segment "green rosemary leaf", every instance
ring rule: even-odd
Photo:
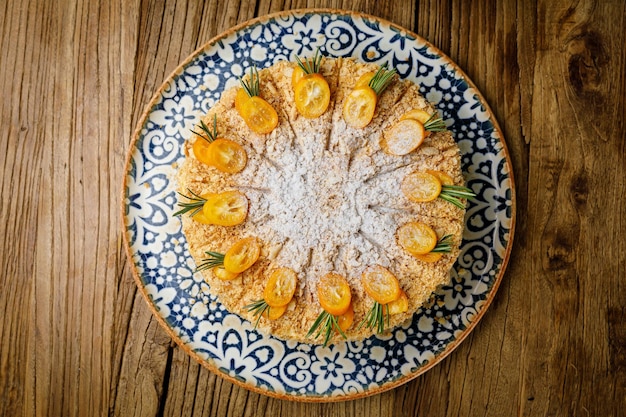
[[[379,304],[378,308],[379,312],[379,316],[380,318],[377,323],[378,327],[378,333],[382,333],[384,330],[385,322],[385,318],[387,318],[387,322],[389,321],[388,317],[385,313],[385,308],[383,305]],[[386,310],[388,314],[388,306]]]
[[[359,324],[358,328],[356,329],[360,329],[365,326],[368,328],[369,328],[370,317],[373,313],[373,311],[374,310],[370,309],[364,318]],[[369,326],[366,326],[367,325]]]
[[[332,316],[333,321],[333,325],[340,335],[345,339],[347,338],[346,334],[344,332],[340,327],[339,325],[337,316]]]
[[[321,323],[325,318],[325,315],[328,314],[324,309],[318,316],[314,323],[309,330],[306,337],[310,337],[319,327]]]
[[[442,185],[442,191],[450,195],[455,196],[466,198],[471,198],[476,197],[476,194],[470,189],[466,187],[461,186],[449,185]]]
[[[320,72],[321,63],[323,56],[319,53],[319,49],[318,47],[313,58],[308,58],[303,62],[297,55],[295,56],[298,66],[303,70],[305,74],[312,74]]]
[[[202,120],[200,122],[200,128],[203,132],[202,134],[192,130],[190,131],[210,143],[217,139],[217,117],[218,116],[214,115],[213,126],[212,132]]]
[[[465,209],[465,204],[459,200],[461,198],[470,199],[475,197],[476,195],[472,190],[466,187],[461,186],[449,185],[442,185],[442,189],[438,197],[453,204],[461,209]]]
[[[465,209],[465,205],[457,198],[443,193],[439,193],[441,194],[438,197],[446,201],[451,203],[457,207],[461,209]]]
[[[199,212],[202,208],[206,200],[202,197],[188,189],[188,191],[192,196],[185,195],[179,192],[178,194],[183,197],[189,200],[188,202],[177,202],[178,206],[183,207],[172,215],[175,216],[182,215],[191,212],[190,215],[193,216]]]
[[[448,234],[439,239],[435,248],[430,252],[435,253],[447,253],[451,252],[452,248],[452,235]]]
[[[205,251],[206,258],[202,259],[202,262],[196,268],[196,272],[202,271],[224,265],[224,254],[217,252]]]
[[[390,70],[387,69],[387,65],[386,63],[379,67],[375,74],[370,81],[369,86],[375,91],[376,95],[380,95],[393,79],[393,77],[396,73],[396,69],[394,68]]]
[[[258,96],[260,91],[259,82],[260,81],[258,71],[255,65],[250,67],[249,79],[245,80],[241,78],[239,78],[240,83],[242,87],[245,90],[249,97]]]
[[[208,251],[204,251],[207,257],[201,260],[203,261],[196,267],[196,272],[214,268],[217,267],[222,266],[224,261],[224,254],[218,252]]]
[[[332,334],[333,326],[334,316],[330,314],[329,313],[324,325],[324,329],[325,334],[323,346],[325,347],[327,346],[329,341]]]
[[[264,299],[261,299],[247,305],[243,308],[254,313],[253,315],[256,319],[254,327],[256,329],[260,320],[260,319],[267,309],[269,314],[270,307]]]
[[[313,324],[307,333],[307,337],[313,336],[314,339],[316,339],[323,334],[324,338],[323,346],[326,347],[335,330],[345,339],[348,338],[344,332],[339,326],[337,317],[323,310],[318,316]]]
[[[389,327],[390,323],[390,317],[389,308],[389,304],[387,304],[385,305],[386,311],[387,324]]]
[[[447,130],[447,128],[445,122],[439,117],[437,113],[433,113],[427,121],[423,125],[425,130],[432,132],[439,132]]]
[[[388,325],[389,323],[389,309],[388,305],[383,306],[383,305],[376,301],[375,301],[363,320],[358,327],[359,329],[364,326],[368,329],[376,328],[377,333],[383,333],[385,325],[385,317]]]

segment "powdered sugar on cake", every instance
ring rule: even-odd
[[[419,94],[418,87],[408,82],[396,81],[381,95],[373,121],[364,129],[352,129],[342,118],[341,103],[360,74],[371,71],[373,67],[348,60],[325,59],[322,70],[331,87],[331,105],[324,115],[312,120],[302,117],[295,111],[290,81],[294,64],[283,62],[261,72],[261,93],[279,113],[279,126],[268,135],[258,135],[247,129],[234,108],[234,90],[226,91],[204,120],[212,120],[214,114],[218,114],[218,131],[243,145],[248,155],[248,164],[242,172],[234,175],[223,174],[198,162],[190,151],[179,173],[179,189],[202,193],[236,189],[244,193],[249,201],[248,218],[244,224],[230,228],[200,225],[189,218],[183,218],[183,229],[194,258],[198,261],[206,250],[224,250],[242,236],[257,236],[263,243],[262,260],[237,280],[226,282],[217,280],[209,270],[204,272],[206,280],[228,310],[252,319],[243,306],[259,298],[268,272],[279,266],[291,268],[298,273],[298,290],[285,316],[275,321],[261,319],[259,327],[282,338],[307,341],[306,333],[320,311],[315,295],[317,280],[327,272],[336,272],[348,279],[352,291],[356,324],[362,319],[372,303],[361,288],[361,275],[366,266],[383,265],[396,275],[409,299],[409,311],[392,317],[390,328],[409,318],[414,311],[427,300],[434,289],[449,279],[449,271],[457,256],[463,228],[463,211],[443,201],[434,201],[427,205],[410,202],[400,191],[401,179],[413,171],[430,169],[447,172],[457,184],[463,184],[459,152],[449,131],[432,134],[417,151],[401,157],[383,153],[379,144],[382,132],[408,110],[415,108],[434,110]],[[436,264],[428,265],[418,261],[397,244],[395,234],[398,226],[417,219],[430,223],[438,234],[453,234],[456,244],[453,251]],[[372,331],[355,325],[347,334],[352,339],[367,337]]]

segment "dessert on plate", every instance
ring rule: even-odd
[[[226,309],[250,321],[257,328],[282,339],[318,344],[360,339],[384,332],[408,320],[439,286],[449,281],[450,271],[458,255],[464,225],[465,199],[473,195],[464,185],[458,146],[433,106],[420,95],[418,85],[399,79],[394,70],[349,59],[324,58],[317,53],[313,58],[291,62],[284,61],[258,71],[253,67],[237,87],[225,91],[196,127],[185,145],[185,161],[177,172],[183,230],[197,269]]]

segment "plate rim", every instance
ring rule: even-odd
[[[131,136],[131,141],[126,152],[122,181],[120,205],[122,221],[122,233],[125,252],[136,285],[153,316],[168,335],[188,355],[201,365],[216,375],[238,386],[256,393],[283,400],[316,403],[349,401],[379,394],[405,384],[430,370],[446,358],[471,334],[494,300],[508,266],[513,246],[516,224],[516,194],[513,167],[510,153],[501,128],[492,110],[482,93],[464,71],[447,55],[429,41],[411,30],[383,18],[366,13],[350,10],[330,8],[300,8],[280,11],[256,17],[231,27],[208,40],[190,54],[167,76],[146,105]],[[152,110],[171,80],[183,71],[188,64],[211,45],[249,26],[283,16],[298,15],[322,15],[324,14],[357,17],[379,22],[415,38],[425,44],[450,65],[475,92],[481,104],[485,106],[485,110],[490,116],[494,131],[498,133],[508,171],[511,193],[511,215],[509,237],[500,268],[488,296],[484,301],[481,308],[460,336],[450,343],[430,362],[412,373],[374,388],[339,396],[321,395],[317,396],[297,395],[272,391],[245,382],[219,370],[211,358],[203,359],[181,339],[158,312],[148,293],[138,271],[131,252],[125,202],[129,168],[132,161],[132,156],[144,125]]]

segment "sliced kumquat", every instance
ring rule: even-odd
[[[430,263],[434,263],[438,261],[442,258],[443,254],[444,253],[438,252],[431,252],[424,254],[420,255],[414,254],[413,256],[417,259],[423,262]]]
[[[192,150],[194,155],[197,160],[205,164],[210,165],[210,154],[209,149],[211,144],[212,143],[208,141],[198,136],[192,146]]]
[[[354,311],[352,303],[351,303],[347,311],[343,314],[337,317],[337,323],[340,329],[345,332],[346,331],[351,327],[354,321]]]
[[[220,280],[225,281],[229,281],[234,279],[238,277],[240,273],[234,273],[227,270],[222,266],[221,267],[217,267],[213,268],[213,272],[216,277]]]
[[[400,116],[399,120],[412,119],[419,121],[422,125],[426,123],[431,117],[431,114],[430,114],[424,110],[420,109],[413,109],[409,111]]]
[[[204,214],[203,210],[199,210],[197,213],[192,216],[192,219],[197,222],[203,224],[208,224],[206,225],[213,224],[213,223],[208,220]]]
[[[320,280],[317,287],[318,297],[320,304],[324,310],[334,316],[339,316],[343,314],[349,309],[351,301],[351,294],[349,285],[345,278],[338,274],[332,272],[323,276]]]
[[[408,311],[408,300],[407,296],[405,292],[401,290],[399,297],[395,300],[387,304],[386,307],[390,315],[398,314],[404,312]]]
[[[414,119],[405,119],[397,122],[385,131],[384,130],[380,144],[383,151],[389,154],[399,156],[406,155],[419,147],[423,142],[426,136],[424,126],[418,121]]]
[[[293,297],[297,286],[297,274],[290,268],[283,267],[272,272],[266,285],[263,294],[263,298],[270,307],[279,307],[287,305]]]
[[[242,146],[231,140],[223,138],[218,138],[217,125],[217,115],[214,116],[212,129],[201,120],[199,128],[201,132],[191,131],[197,135],[196,141],[193,143],[192,148],[195,157],[201,162],[214,167],[223,172],[231,173],[235,173],[240,171],[244,168],[247,161],[247,155]]]
[[[366,268],[362,275],[362,282],[366,293],[376,301],[382,304],[386,304],[398,298],[400,295],[401,290],[397,278],[387,269],[379,265],[374,265]]]
[[[355,84],[353,88],[356,88],[368,86],[370,82],[376,73],[373,71],[361,75]]]
[[[299,80],[294,89],[295,104],[298,111],[301,115],[307,118],[316,118],[323,114],[327,109],[330,102],[330,91],[328,83],[324,77],[317,73],[305,75]]]
[[[269,306],[269,308],[265,309],[262,316],[270,320],[275,320],[283,316],[287,309],[287,305],[284,305],[279,307],[275,307]]]
[[[228,271],[234,273],[239,273],[243,272],[252,266],[259,258],[261,248],[257,239],[253,237],[249,237],[238,240],[227,252],[224,257],[224,268]]]
[[[208,148],[208,155],[209,165],[213,166],[220,171],[228,173],[237,173],[241,171],[245,168],[247,161],[247,154],[244,148],[239,144],[231,140],[222,138],[218,138],[211,143]]]
[[[264,99],[258,96],[251,96],[242,106],[242,110],[241,115],[249,128],[255,132],[261,134],[266,134],[271,132],[278,124],[278,116],[276,110]]]
[[[223,267],[224,254],[219,252],[213,251],[205,251],[205,257],[203,257],[201,261],[196,268],[196,272],[212,269],[220,267]]]
[[[418,222],[410,222],[403,225],[397,230],[396,235],[399,245],[412,255],[420,255],[428,253],[435,248],[437,241],[437,236],[434,230],[426,224]]]
[[[368,125],[372,120],[375,110],[377,102],[377,96],[375,91],[371,88],[366,86],[353,89],[344,101],[343,110],[343,117],[347,124],[355,128],[362,128]]]
[[[414,172],[407,175],[401,182],[401,190],[406,197],[413,201],[420,202],[427,202],[435,200],[439,195],[441,191],[441,183],[437,177],[430,173],[426,172]]]
[[[200,209],[196,211],[197,212],[191,216],[193,220],[202,224],[213,224],[204,214],[203,207],[200,208]],[[198,202],[202,201],[206,202],[206,199],[215,194],[213,193],[205,193],[199,196],[202,200],[198,200]]]
[[[292,85],[292,89],[295,89],[297,84],[306,74],[304,70],[299,66],[296,65],[293,71],[291,81]]]
[[[184,194],[179,192],[180,197],[184,198],[186,201],[179,199],[177,205],[181,208],[175,212],[172,216],[177,216],[189,213],[190,216],[193,216],[199,212],[202,211],[208,195],[202,196],[194,192],[188,188],[187,191],[189,195]]]
[[[245,195],[238,191],[226,191],[209,196],[203,206],[203,213],[205,218],[212,224],[223,226],[234,226],[243,223],[247,217],[248,209],[248,201]]]
[[[446,173],[441,171],[431,170],[430,170],[425,171],[434,176],[438,179],[442,186],[445,185],[454,185],[454,181],[452,177]]]
[[[244,88],[239,88],[237,91],[235,98],[235,107],[239,115],[243,116],[243,105],[248,101],[250,97]]]

